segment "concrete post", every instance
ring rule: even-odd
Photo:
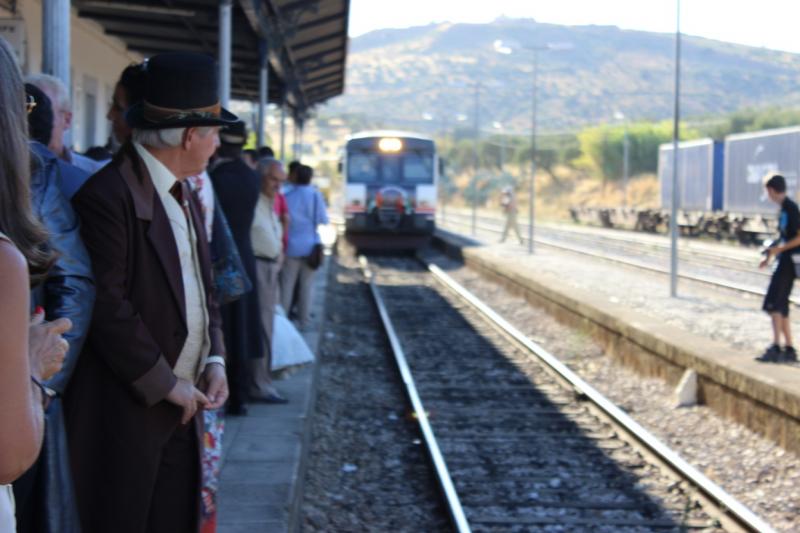
[[[43,72],[54,76],[61,80],[66,86],[71,98],[72,94],[71,73],[71,21],[70,0],[43,0],[42,5],[42,45],[43,49],[42,68]],[[71,130],[66,130],[64,138],[64,146],[71,147]]]
[[[232,43],[232,0],[220,0],[219,19],[219,86],[220,102],[223,107],[228,107],[230,102],[231,88],[231,65]]]

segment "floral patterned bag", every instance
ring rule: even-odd
[[[219,477],[222,452],[222,437],[224,429],[224,418],[217,410],[212,411],[204,411],[204,429],[202,463],[201,511],[201,533],[216,533],[217,513],[216,496],[219,485]]]

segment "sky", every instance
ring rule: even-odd
[[[676,25],[676,0],[390,0],[351,0],[349,35],[355,37],[376,29],[409,27],[438,22],[457,22],[488,23],[502,16],[517,18],[534,18],[538,22],[572,25],[596,24],[601,25],[614,25],[626,29],[661,32],[674,32]],[[800,0],[681,0],[681,24],[683,33],[748,45],[800,53]]]

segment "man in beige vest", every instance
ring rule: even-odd
[[[287,403],[273,386],[271,376],[273,330],[275,315],[275,308],[278,302],[279,292],[278,276],[283,258],[282,235],[282,224],[274,208],[274,202],[281,185],[286,178],[282,164],[273,158],[268,157],[260,159],[256,169],[261,179],[261,189],[251,232],[251,239],[256,262],[257,283],[261,317],[262,329],[266,338],[266,357],[251,360],[251,397],[269,403]]]

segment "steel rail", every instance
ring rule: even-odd
[[[364,275],[367,280],[389,342],[409,400],[421,432],[446,503],[452,524],[459,533],[470,533],[471,530],[444,458],[437,441],[417,388],[401,344],[394,328],[380,292],[374,280],[374,275],[365,256],[360,256],[359,261]]]
[[[531,340],[487,305],[435,265],[423,262],[434,277],[476,309],[491,323],[516,341],[573,387],[577,393],[587,398],[641,445],[681,477],[691,482],[702,494],[716,505],[721,513],[746,530],[764,533],[770,533],[774,531],[769,525],[691,465],[640,425],[627,414],[581,378],[555,357],[539,345]]]
[[[670,245],[647,239],[657,235],[627,230],[615,230],[604,233],[600,232],[606,228],[596,228],[584,227],[588,230],[597,230],[595,231],[583,231],[577,228],[568,228],[558,224],[540,223],[541,227],[551,232],[568,234],[586,238],[596,237],[619,245],[634,244],[650,248],[654,251],[670,253]],[[717,260],[741,263],[747,262],[745,259],[719,251],[704,250],[693,246],[698,243],[692,239],[684,239],[684,245],[680,249],[680,254],[706,258],[710,260]],[[501,226],[506,222],[503,218],[487,215],[479,215],[478,220],[499,224]],[[440,218],[445,223],[452,217],[464,219],[467,215],[456,212]],[[528,224],[524,220],[518,223],[523,227]]]
[[[537,237],[537,242],[550,247],[601,259],[652,272],[669,275],[669,269],[614,255],[598,252],[581,247],[559,243],[549,239]],[[734,291],[761,297],[765,297],[766,291],[752,287],[706,276],[678,272],[678,277],[685,280]],[[500,233],[497,229],[484,226],[477,226],[482,230]],[[795,305],[800,305],[800,298],[791,296],[789,300]],[[464,225],[464,223],[456,222],[456,224]]]
[[[638,253],[643,253],[654,258],[668,258],[670,252],[669,247],[656,242],[650,242],[634,237],[606,235],[559,227],[542,224],[543,231],[551,233],[550,238],[557,239],[562,234],[568,239],[587,240],[606,243],[610,246],[618,249],[623,253],[627,250],[634,250]],[[747,261],[739,257],[688,247],[680,247],[680,260],[702,267],[715,267],[751,275],[769,276],[769,274],[753,268],[752,261]],[[500,219],[485,216],[477,218],[486,224],[477,226],[492,233],[501,233],[504,222]],[[449,222],[458,225],[466,224],[457,218],[465,216],[458,214],[450,214],[448,219],[443,219],[441,224],[445,225]],[[527,223],[520,222],[521,227],[525,227]]]

